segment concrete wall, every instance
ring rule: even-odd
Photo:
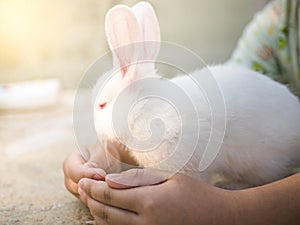
[[[7,82],[21,80],[50,77],[59,77],[62,81],[64,87],[75,87],[83,73],[96,58],[108,51],[104,31],[104,16],[108,9],[115,4],[122,3],[133,5],[139,1],[133,0],[50,0],[0,0],[0,82]],[[265,0],[212,0],[208,1],[202,0],[165,0],[161,1],[155,0],[150,0],[156,10],[161,26],[163,40],[178,43],[191,49],[201,56],[208,63],[220,63],[229,57],[244,27],[253,16],[254,12],[263,6]]]

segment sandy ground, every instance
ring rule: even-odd
[[[63,181],[62,163],[66,155],[72,151],[76,150],[72,127],[72,114],[73,94],[68,93],[63,95],[56,106],[33,111],[21,112],[20,111],[10,112],[0,111],[0,224],[6,225],[11,224],[15,225],[40,224],[89,224],[92,219],[88,209],[77,199],[67,192],[64,186]]]

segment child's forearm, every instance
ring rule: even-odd
[[[237,198],[239,203],[237,209],[237,224],[250,225],[280,225],[285,224],[292,225],[296,225],[300,224],[300,173],[294,175],[276,182],[259,187],[238,191],[239,198]]]

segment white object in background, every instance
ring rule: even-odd
[[[0,84],[0,109],[10,110],[11,109],[29,109],[42,107],[52,105],[56,103],[57,99],[57,95],[60,88],[60,82],[56,79],[49,79],[45,80],[29,81],[4,84]]]
[[[16,139],[12,142],[8,144],[7,145],[4,149],[6,156],[13,158],[35,151],[40,151],[45,149],[49,149],[49,145],[50,147],[53,145],[60,143],[63,145],[63,143],[69,140],[72,140],[73,137],[72,132],[66,129],[62,128],[58,129],[59,128],[54,128],[49,130],[31,134],[21,138]]]

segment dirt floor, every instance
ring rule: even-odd
[[[82,204],[65,189],[63,182],[62,163],[66,155],[72,151],[76,151],[72,123],[72,114],[73,94],[64,94],[56,106],[38,110],[22,112],[18,111],[11,112],[5,111],[0,111],[0,224],[6,225],[10,224],[14,225],[49,224],[91,224],[92,218],[87,208]]]

